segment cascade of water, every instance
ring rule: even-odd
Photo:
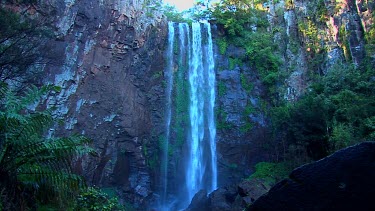
[[[189,139],[189,154],[188,167],[186,173],[186,185],[188,192],[188,196],[189,202],[200,189],[205,189],[208,191],[212,191],[216,188],[217,184],[216,151],[216,145],[215,141],[216,135],[216,130],[214,118],[215,90],[215,81],[214,64],[212,40],[211,31],[209,23],[192,23],[192,36],[191,57],[189,73],[190,91],[190,102],[189,109],[191,130]],[[204,133],[208,128],[208,136]]]
[[[209,145],[210,143],[211,163],[211,169],[212,173],[211,180],[211,189],[208,190],[211,192],[217,188],[217,167],[216,144],[216,129],[214,112],[215,100],[215,80],[216,82],[214,68],[213,46],[212,41],[211,28],[209,23],[204,23],[207,30],[208,38],[207,56],[208,68],[207,70],[208,74],[208,90],[209,94],[208,100],[209,98],[208,113],[208,124],[210,136]]]
[[[174,24],[169,22],[168,26],[169,32],[167,54],[167,67],[165,73],[167,77],[166,137],[162,163],[162,209],[167,209],[172,206],[167,202],[168,180],[168,155],[169,139],[173,145],[174,139],[175,131],[171,131],[171,122],[178,123],[182,119],[174,119],[177,114],[172,116],[172,111],[175,107],[171,107],[172,103],[178,103],[172,99],[173,92],[179,96],[180,91],[183,90],[189,97],[187,111],[190,117],[186,120],[189,125],[185,128],[186,134],[186,154],[182,163],[186,164],[184,176],[180,178],[185,179],[185,186],[178,191],[182,193],[179,197],[181,207],[188,205],[193,197],[199,190],[204,189],[210,192],[217,188],[216,140],[216,130],[214,114],[215,94],[215,77],[212,38],[210,24],[207,22],[203,23],[192,23],[191,29],[187,23]],[[188,77],[188,85],[184,87],[189,89],[181,89],[182,84],[175,84],[179,88],[174,91],[172,89],[174,82],[173,76],[174,62],[177,62],[176,81],[180,81],[184,77]],[[178,42],[174,41],[178,38]]]
[[[202,94],[199,92],[202,88],[203,79],[202,70],[203,65],[202,62],[202,47],[201,32],[200,23],[192,23],[192,57],[190,63],[189,77],[190,87],[190,112],[189,110],[190,118],[190,122],[191,130],[189,147],[190,151],[188,163],[188,167],[186,173],[186,186],[188,191],[188,195],[189,201],[193,197],[195,193],[201,189],[203,169],[202,152],[200,146],[200,142],[202,142],[204,136],[203,119],[203,109]]]
[[[175,33],[173,23],[169,22],[168,25],[168,43],[167,56],[168,60],[166,69],[164,74],[167,76],[166,99],[167,100],[166,105],[166,135],[163,145],[163,155],[161,169],[161,176],[162,182],[161,180],[162,190],[162,204],[164,205],[166,204],[168,180],[168,153],[170,134],[170,128],[172,109],[172,97],[171,99],[173,84],[173,55],[174,35]]]

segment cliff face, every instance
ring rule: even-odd
[[[47,98],[45,103],[46,107],[56,107],[55,116],[66,119],[63,124],[50,131],[50,135],[60,135],[64,133],[76,133],[83,134],[92,139],[99,154],[97,158],[89,157],[77,161],[76,170],[84,175],[89,183],[105,187],[117,188],[125,200],[139,207],[157,189],[154,185],[158,184],[160,163],[158,147],[158,139],[164,134],[165,84],[163,74],[165,67],[164,51],[167,37],[167,24],[165,18],[156,9],[159,1],[127,0],[102,0],[98,1],[82,0],[41,0],[38,10],[41,14],[51,18],[54,27],[56,39],[49,43],[62,62],[47,64],[44,68],[45,76],[40,80],[46,84],[53,83],[63,88],[61,92]],[[282,61],[280,68],[288,77],[278,86],[278,95],[290,101],[296,100],[307,90],[310,80],[309,75],[311,71],[323,73],[336,61],[347,61],[359,66],[366,55],[365,36],[373,24],[372,13],[375,5],[372,1],[358,0],[326,1],[276,1],[263,6],[268,9],[270,25],[268,31],[273,33],[274,42],[279,44],[279,55]],[[217,94],[216,109],[218,133],[217,142],[218,150],[219,186],[224,186],[251,174],[254,165],[270,156],[264,149],[277,146],[268,146],[270,138],[267,116],[267,98],[265,89],[254,67],[238,63],[238,58],[243,58],[246,53],[243,49],[232,46],[228,47],[225,53],[219,53],[219,32],[214,26],[213,35],[215,44],[215,58]],[[252,88],[243,85],[252,83]],[[178,185],[177,179],[171,183]]]
[[[42,79],[44,84],[53,83],[63,88],[61,92],[46,99],[46,106],[58,108],[54,114],[65,119],[64,124],[51,131],[50,135],[59,135],[63,133],[76,133],[83,134],[92,139],[95,147],[99,154],[97,158],[90,157],[77,161],[76,169],[85,176],[89,183],[103,187],[117,187],[118,192],[123,195],[125,200],[137,206],[141,205],[144,199],[152,193],[152,170],[158,160],[149,156],[156,154],[156,138],[161,129],[164,98],[164,89],[162,83],[162,76],[164,65],[164,58],[163,53],[167,30],[165,18],[151,6],[159,3],[155,1],[137,1],[133,0],[93,1],[87,0],[79,1],[44,1],[39,5],[39,9],[51,17],[56,28],[55,34],[57,38],[49,44],[61,58],[63,65],[47,64],[44,69],[46,76]]]
[[[370,30],[373,23],[372,14],[375,4],[371,1],[354,0],[332,1],[323,0],[315,1],[292,0],[294,1],[270,1],[260,6],[267,12],[268,20],[270,24],[267,29],[267,33],[272,35],[274,43],[278,44],[278,49],[275,53],[281,60],[279,67],[278,82],[276,86],[278,98],[292,102],[298,100],[308,89],[313,74],[324,75],[332,65],[338,62],[353,64],[357,66],[361,65],[369,52],[365,49],[366,41],[366,35]],[[267,87],[262,83],[259,77],[259,71],[254,66],[248,65],[248,59],[245,50],[246,46],[240,47],[229,45],[224,53],[220,52],[222,36],[219,29],[215,31],[217,45],[215,62],[217,77],[217,104],[216,108],[218,131],[218,148],[219,184],[224,185],[252,173],[254,164],[262,160],[266,160],[270,158],[277,159],[281,144],[268,142],[273,139],[267,108],[271,100],[266,91]],[[251,88],[247,87],[246,83],[251,84]]]
[[[279,27],[281,22],[282,29],[275,36],[276,40],[281,42],[282,52],[284,62],[283,67],[289,76],[285,84],[287,88],[284,93],[284,97],[288,100],[296,100],[306,90],[309,79],[309,72],[324,74],[327,69],[333,64],[338,61],[347,62],[352,63],[357,66],[361,64],[364,59],[366,54],[365,43],[365,34],[368,33],[373,22],[372,14],[375,4],[371,1],[355,0],[329,1],[325,0],[317,1],[310,1],[297,0],[293,1],[280,1],[276,4],[272,4],[268,5],[271,24],[271,28]]]

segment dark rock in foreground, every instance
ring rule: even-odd
[[[365,142],[339,151],[330,156],[316,162],[302,166],[296,169],[290,174],[289,179],[283,180],[275,185],[267,194],[262,196],[251,205],[248,210],[252,211],[263,210],[286,210],[290,211],[297,210],[375,210],[374,195],[375,197],[375,142]]]
[[[193,198],[191,203],[186,211],[205,210],[209,209],[208,208],[208,204],[207,191],[205,190],[200,190],[199,192],[195,194]]]
[[[263,181],[258,179],[253,179],[251,180],[245,180],[241,181],[238,185],[233,185],[225,187],[220,188],[214,191],[207,196],[207,192],[204,190],[199,191],[193,198],[191,203],[185,211],[241,211],[245,209],[255,200],[259,197],[264,194],[268,191],[267,187],[263,185]]]

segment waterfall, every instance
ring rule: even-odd
[[[190,102],[189,109],[190,125],[189,150],[188,167],[186,173],[186,187],[188,191],[189,202],[199,190],[204,189],[210,192],[216,189],[217,183],[216,148],[216,130],[214,118],[215,92],[215,79],[212,41],[210,23],[192,23],[192,34],[191,57],[189,72],[190,94]],[[208,129],[208,135],[205,134]]]
[[[186,173],[186,186],[189,196],[190,200],[194,195],[197,192],[201,189],[203,174],[202,170],[204,170],[203,162],[202,157],[202,149],[199,144],[203,141],[204,132],[203,123],[203,108],[204,104],[203,93],[200,92],[202,89],[204,81],[203,82],[203,77],[202,50],[202,43],[200,25],[199,23],[192,23],[192,58],[190,62],[191,66],[189,72],[190,94],[190,106],[189,110],[190,122],[191,130],[189,147],[190,151],[188,163],[188,167]]]
[[[162,204],[166,204],[168,181],[168,154],[170,134],[170,128],[172,112],[172,99],[173,77],[173,56],[174,34],[174,28],[173,23],[168,23],[168,39],[167,58],[169,58],[165,72],[167,78],[166,97],[166,125],[165,127],[166,133],[163,145],[163,155],[161,167],[161,176],[162,182],[161,180],[162,190]]]
[[[170,210],[172,206],[176,206],[172,209],[186,208],[190,203],[194,195],[203,188],[210,193],[217,188],[216,128],[214,115],[215,95],[215,77],[214,66],[213,47],[210,24],[207,22],[203,23],[192,23],[191,27],[185,23],[168,23],[169,32],[167,54],[167,66],[165,72],[166,76],[167,88],[166,99],[167,103],[166,112],[166,139],[164,148],[162,170],[162,209]],[[178,205],[172,205],[172,201],[167,201],[167,194],[174,194]],[[168,165],[175,167],[174,175],[169,175],[174,171],[168,171]],[[181,135],[183,135],[182,140],[182,145],[178,145]],[[174,178],[174,184],[166,178]],[[168,153],[176,152],[168,158]],[[174,158],[173,165],[170,164]]]
[[[208,190],[211,192],[217,188],[217,167],[216,144],[216,130],[214,110],[215,102],[215,84],[216,78],[215,76],[214,65],[213,48],[211,31],[210,24],[206,23],[205,22],[205,26],[207,30],[208,38],[208,47],[207,51],[208,65],[208,70],[207,68],[208,76],[208,85],[207,89],[209,93],[208,120],[208,124],[210,136],[209,144],[210,144],[211,169],[212,173],[211,185],[211,189]]]

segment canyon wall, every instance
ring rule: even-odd
[[[61,60],[60,64],[47,64],[44,68],[45,76],[41,79],[45,85],[51,83],[62,87],[62,91],[46,98],[46,108],[56,107],[54,115],[65,120],[62,124],[51,130],[49,135],[82,134],[93,140],[93,147],[99,152],[97,157],[88,156],[76,162],[76,171],[84,175],[89,184],[116,190],[126,202],[133,204],[137,207],[142,206],[143,200],[152,195],[154,189],[153,185],[158,176],[153,175],[158,172],[157,145],[158,133],[163,132],[164,104],[164,89],[163,85],[164,53],[167,29],[165,17],[155,9],[157,5],[161,6],[158,1],[129,0],[98,1],[82,0],[48,1],[40,2],[37,8],[50,18],[55,28],[55,40],[50,41],[50,46]]]

